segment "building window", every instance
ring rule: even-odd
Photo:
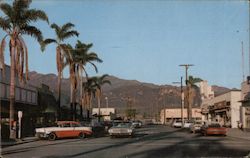
[[[15,91],[15,99],[16,101],[20,101],[21,97],[20,99],[20,88],[16,88]]]
[[[230,106],[231,104],[230,100],[229,102],[226,102],[226,105]]]
[[[25,102],[26,100],[26,90],[22,89],[21,92],[21,101]]]

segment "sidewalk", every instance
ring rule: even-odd
[[[19,140],[20,139],[14,140],[6,140],[8,141],[5,140],[1,141],[1,144],[2,148],[9,146],[11,146],[21,144],[32,142],[36,141],[39,139],[36,137],[25,137],[27,138],[23,138]]]
[[[227,135],[231,137],[242,139],[250,140],[250,132],[248,131],[243,131],[237,128],[229,128],[228,131]]]

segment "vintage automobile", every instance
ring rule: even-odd
[[[205,122],[200,120],[196,120],[195,122],[194,120],[194,123],[190,125],[190,132],[194,133],[199,132],[200,132],[201,128],[205,123]]]
[[[185,120],[184,123],[183,128],[190,128],[190,127],[194,122],[190,120]]]
[[[177,128],[181,128],[182,126],[182,121],[180,120],[175,120],[172,125],[173,127]]]
[[[223,127],[218,123],[208,123],[210,124],[206,124],[201,127],[201,132],[204,136],[209,135],[221,135],[226,136],[227,132],[227,128]]]
[[[123,122],[119,123],[109,129],[108,132],[111,138],[117,136],[126,136],[133,137],[134,133],[134,129],[131,123],[132,122]]]
[[[58,121],[55,126],[51,127],[37,128],[35,129],[36,135],[36,137],[40,138],[46,138],[50,140],[54,140],[58,138],[76,137],[83,138],[92,135],[92,129],[91,127],[83,126],[78,122],[72,121]]]
[[[138,120],[134,120],[136,121],[132,121],[132,126],[136,128],[138,128],[142,127],[142,122]]]

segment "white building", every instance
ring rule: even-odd
[[[100,108],[100,114],[104,121],[109,121],[115,118],[116,114],[116,112],[115,108]],[[92,115],[99,115],[99,108],[93,108],[92,111]]]
[[[234,128],[236,128],[238,127],[238,123],[240,120],[240,111],[241,101],[240,103],[241,97],[241,91],[239,90],[233,90],[226,93],[210,99],[205,100],[202,105],[202,109],[203,119],[210,121],[214,121],[218,122],[222,125]]]
[[[200,89],[200,93],[202,101],[205,100],[214,98],[214,91],[213,91],[211,86],[209,86],[207,81],[203,80],[205,81],[202,81],[196,84],[199,88]]]
[[[162,109],[160,115],[160,120],[162,124],[166,123],[168,124],[172,122],[172,121],[177,119],[180,120],[181,118],[181,108],[165,108],[167,109]],[[201,109],[199,108],[192,108],[192,118],[195,119],[201,119],[202,115],[201,114]],[[187,119],[187,110],[188,109],[184,108],[183,113],[183,118],[186,119]]]
[[[250,129],[250,77],[248,77],[248,80],[242,83],[241,86],[242,93],[241,94],[241,99],[242,105],[240,113],[241,113],[240,121],[242,124],[244,129],[245,128]]]

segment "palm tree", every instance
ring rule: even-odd
[[[79,33],[75,30],[71,30],[74,26],[75,25],[71,23],[67,23],[61,26],[56,25],[58,24],[53,23],[51,26],[52,29],[54,29],[56,36],[56,38],[55,39],[51,39],[49,38],[43,41],[41,47],[42,51],[44,51],[46,46],[49,44],[53,43],[56,44],[56,58],[58,77],[58,82],[57,86],[58,92],[58,106],[57,119],[60,119],[61,115],[60,109],[61,105],[61,81],[63,74],[63,64],[65,57],[65,56],[68,51],[66,50],[67,48],[63,42],[67,39],[71,37],[76,36],[78,37]]]
[[[92,109],[92,100],[93,96],[95,96],[96,91],[96,87],[95,80],[92,78],[87,78],[87,81],[83,83],[83,87],[85,94],[84,92],[83,99],[83,104],[82,104],[87,111],[87,120],[91,119],[90,118],[89,113],[90,115],[90,109]]]
[[[187,99],[188,99],[189,105],[189,107],[187,107],[188,109],[189,118],[192,119],[192,106],[193,104],[196,91],[198,88],[196,85],[196,83],[203,81],[201,80],[203,79],[192,77],[194,76],[189,76],[188,83],[189,88],[187,89],[190,91],[186,92],[186,100]],[[188,92],[190,94],[188,95],[187,94]],[[187,96],[189,96],[189,98],[187,98]]]
[[[0,10],[4,13],[5,17],[0,17],[0,28],[3,29],[7,33],[2,40],[0,47],[0,62],[4,69],[4,51],[6,44],[5,40],[8,36],[10,40],[9,43],[9,50],[11,58],[11,64],[10,95],[10,112],[9,116],[10,126],[10,138],[15,139],[16,137],[15,132],[12,127],[15,117],[14,118],[15,108],[15,77],[16,73],[20,82],[24,83],[24,63],[25,65],[25,80],[28,80],[28,50],[24,40],[22,37],[24,35],[28,35],[35,38],[37,41],[41,41],[43,39],[41,31],[30,23],[35,22],[38,20],[42,20],[48,22],[48,18],[45,12],[35,9],[29,9],[31,2],[30,0],[15,0],[12,5],[5,3],[0,4]]]
[[[92,65],[95,69],[96,73],[97,72],[97,68],[95,64],[92,62],[102,62],[102,61],[98,56],[97,54],[93,52],[89,52],[89,49],[94,45],[92,44],[85,44],[81,42],[78,40],[76,46],[75,44],[75,48],[71,48],[73,47],[69,45],[68,48],[70,51],[70,56],[67,57],[67,61],[65,64],[65,65],[69,65],[70,72],[71,92],[71,110],[73,106],[73,108],[72,117],[74,121],[76,118],[76,92],[78,83],[80,83],[80,98],[83,98],[82,91],[82,81],[83,75],[82,77],[83,71],[84,71],[87,78],[87,73],[85,69],[85,67],[88,63]],[[83,101],[82,99],[80,107],[81,106]]]
[[[98,70],[96,66],[93,62],[96,62],[101,63],[102,61],[98,56],[97,54],[93,52],[89,52],[89,51],[93,45],[92,43],[88,44],[82,43],[82,42],[78,40],[76,45],[75,47],[75,51],[77,56],[76,57],[78,61],[76,61],[78,69],[77,74],[80,85],[80,99],[79,104],[80,102],[80,108],[82,112],[82,108],[84,100],[83,93],[84,93],[82,87],[83,89],[83,83],[82,78],[83,80],[83,70],[85,73],[87,79],[88,77],[88,75],[85,69],[85,67],[88,63],[92,65],[97,73],[98,71]]]
[[[109,76],[110,75],[105,74],[99,77],[93,77],[94,80],[97,88],[96,90],[96,94],[98,102],[98,120],[100,123],[100,107],[101,101],[102,87],[104,84],[108,84],[111,85],[111,82],[105,78]]]

